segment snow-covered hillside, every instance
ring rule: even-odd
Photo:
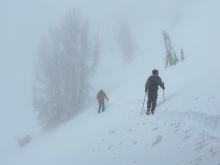
[[[15,148],[16,142],[11,135],[18,135],[22,126],[25,131],[27,123],[19,125],[19,121],[25,120],[26,117],[32,122],[32,118],[23,115],[21,107],[15,107],[23,102],[25,96],[19,95],[30,88],[30,86],[23,82],[22,73],[29,69],[18,70],[26,62],[20,57],[21,62],[17,67],[9,66],[18,72],[4,72],[7,76],[20,72],[19,78],[21,82],[17,84],[17,79],[10,79],[10,82],[17,85],[9,85],[11,95],[5,95],[6,85],[2,85],[2,96],[7,102],[2,99],[6,107],[1,115],[2,121],[8,121],[1,124],[2,134],[0,151],[3,155],[0,159],[0,165],[127,165],[211,165],[220,165],[220,97],[219,92],[220,76],[218,72],[220,69],[219,60],[220,48],[219,50],[220,27],[219,0],[206,1],[174,0],[141,1],[115,0],[105,2],[101,0],[94,0],[93,5],[87,0],[77,1],[81,6],[66,0],[66,4],[62,2],[54,8],[50,5],[43,10],[41,16],[45,22],[57,22],[58,17],[69,7],[78,7],[90,17],[92,23],[91,25],[95,30],[99,25],[102,50],[100,64],[91,82],[94,89],[91,93],[91,97],[94,97],[93,104],[80,114],[67,123],[52,131],[40,134],[31,132],[33,139],[27,146]],[[124,64],[119,57],[119,53],[112,43],[114,25],[116,17],[126,18],[133,28],[137,47],[134,61],[129,64]],[[141,111],[144,95],[144,84],[154,68],[159,70],[160,75],[165,84],[165,101],[161,88],[158,92],[158,104],[155,115],[146,116]],[[165,50],[161,34],[161,30],[167,30],[178,55],[180,48],[184,48],[186,59],[174,66],[164,69],[164,58]],[[18,42],[24,45],[22,49],[35,47],[38,39],[37,33],[42,22],[40,18],[37,23],[33,24],[34,28],[29,28],[28,38],[24,43],[16,39],[15,46]],[[106,112],[97,115],[96,93],[101,87],[105,90],[110,100],[107,104]],[[12,36],[7,48],[14,51],[11,41],[28,32],[24,27],[28,21],[25,16],[31,14],[31,8],[20,16],[25,18],[20,28],[24,32],[18,37]],[[44,0],[42,1],[36,10],[36,5],[31,6],[37,11],[34,15],[39,16]],[[15,11],[15,18],[18,22],[16,15],[24,8],[21,2],[21,7]],[[35,31],[36,35],[32,47],[28,45],[32,42],[29,38],[33,38]],[[4,84],[10,84],[8,79],[3,76]],[[10,96],[16,94],[19,99],[14,99]],[[14,53],[2,53],[8,55],[17,53],[16,48]],[[14,57],[8,56],[17,64]],[[11,114],[15,115],[14,119],[10,119]],[[14,100],[20,103],[15,105]],[[24,109],[30,113],[29,108]],[[61,5],[64,10],[59,10]],[[18,55],[23,55],[23,50]],[[38,19],[30,19],[34,22]],[[45,31],[43,25],[41,31]],[[47,13],[51,14],[52,20]],[[27,56],[32,53],[26,52]],[[18,27],[13,25],[9,27]],[[4,133],[10,131],[10,134]]]
[[[43,136],[38,137],[29,145],[21,149],[9,160],[4,164],[11,165],[16,165],[20,164],[25,165],[59,165],[63,164],[68,165],[76,164],[85,165],[98,165],[102,164],[107,165],[143,165],[148,164],[159,165],[163,164],[178,165],[196,164],[203,165],[220,165],[220,116],[218,111],[220,106],[219,97],[217,90],[220,80],[218,76],[212,75],[213,80],[211,81],[209,73],[213,73],[213,67],[206,68],[207,72],[205,73],[199,68],[194,67],[196,60],[189,58],[175,66],[167,69],[160,68],[160,74],[166,85],[165,95],[166,99],[165,102],[162,97],[162,90],[159,91],[158,105],[155,115],[148,116],[141,114],[141,108],[144,95],[144,84],[153,67],[145,64],[146,57],[142,56],[129,65],[117,68],[117,72],[113,72],[106,75],[104,80],[96,79],[98,85],[105,84],[104,88],[109,96],[110,100],[107,104],[107,109],[105,113],[97,114],[97,108],[95,104],[86,110],[71,121],[57,129]],[[215,67],[220,68],[216,64]]]

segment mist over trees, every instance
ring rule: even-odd
[[[178,61],[178,59],[176,55],[175,51],[171,43],[170,36],[166,33],[168,32],[164,31],[162,33],[163,37],[166,50],[166,57],[165,61],[166,61],[165,67],[167,68],[169,64],[171,67],[172,65],[176,65]]]
[[[38,62],[36,68],[36,83],[33,90],[33,101],[34,107],[38,114],[38,118],[43,128],[48,129],[55,127],[68,120],[84,109],[88,101],[90,85],[89,80],[92,73],[94,72],[97,65],[100,51],[100,47],[98,39],[93,40],[89,32],[89,25],[88,20],[84,20],[76,11],[68,13],[61,23],[56,29],[49,33],[49,36],[43,39],[38,50]]]
[[[134,58],[135,48],[136,48],[134,38],[134,34],[133,36],[132,30],[129,24],[124,22],[120,24],[116,32],[116,42],[120,51],[120,53],[124,61],[127,63],[131,62]]]
[[[94,72],[96,68],[99,63],[100,55],[101,46],[100,44],[99,35],[97,34],[95,38],[93,43],[92,58],[93,58],[91,68],[92,73]]]
[[[163,31],[162,33],[164,41],[166,51],[165,64],[166,69],[169,66],[176,65],[179,61],[179,59],[176,54],[175,50],[172,45],[171,42],[170,37],[166,31]],[[181,48],[180,53],[180,58],[182,62],[185,58],[184,52],[183,48]]]

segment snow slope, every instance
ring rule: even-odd
[[[10,158],[0,158],[0,164],[5,165],[71,165],[75,164],[82,165],[144,165],[148,164],[155,165],[167,164],[172,165],[187,165],[191,164],[208,165],[220,165],[220,97],[218,93],[218,89],[220,82],[220,77],[218,73],[220,69],[218,62],[220,52],[218,47],[220,35],[218,19],[219,21],[219,2],[214,0],[209,2],[202,1],[183,1],[180,4],[180,13],[173,16],[180,15],[175,21],[169,21],[172,14],[163,16],[167,8],[161,11],[164,5],[160,5],[158,14],[150,12],[147,16],[153,18],[144,22],[146,14],[143,15],[140,20],[135,20],[140,29],[138,41],[143,41],[137,45],[141,48],[137,53],[138,57],[129,65],[121,65],[120,61],[114,61],[115,67],[113,65],[111,56],[118,53],[112,52],[106,52],[102,57],[102,65],[99,69],[93,82],[95,88],[94,97],[99,87],[104,88],[110,99],[107,105],[107,109],[105,113],[98,115],[95,99],[93,105],[77,116],[71,121],[51,132],[35,137],[31,143],[25,147],[19,148],[8,156]],[[158,106],[154,116],[146,116],[141,114],[141,110],[144,94],[144,85],[153,68],[158,68],[166,87],[165,95],[166,99],[164,103],[162,96],[162,90],[159,91]],[[163,67],[163,62],[160,57],[164,54],[164,48],[161,37],[161,29],[168,27],[175,48],[183,46],[186,51],[186,60],[175,66],[165,69]],[[155,7],[151,9],[159,7],[155,0]],[[171,25],[163,26],[167,22]],[[146,10],[144,4],[142,10]],[[186,7],[188,3],[193,4]],[[146,26],[142,25],[146,22]]]
[[[165,101],[163,101],[161,89],[159,92],[158,105],[155,115],[151,116],[146,116],[140,113],[144,94],[144,84],[154,65],[145,65],[146,57],[141,56],[129,65],[120,67],[115,71],[107,74],[103,71],[105,77],[102,81],[97,78],[95,83],[105,84],[104,88],[109,96],[110,100],[107,104],[107,109],[105,113],[97,114],[96,105],[92,106],[69,122],[57,129],[49,133],[38,137],[29,145],[18,150],[11,159],[4,162],[4,164],[11,165],[59,165],[63,164],[68,165],[76,164],[83,165],[134,165],[144,165],[146,164],[159,165],[163,164],[176,165],[198,164],[203,165],[220,165],[220,116],[218,111],[220,106],[218,92],[216,89],[220,83],[220,79],[217,75],[212,82],[209,78],[209,73],[213,71],[213,67],[206,68],[205,75],[202,69],[198,67],[194,68],[195,59],[189,58],[183,62],[173,67],[166,69],[160,68],[160,74],[166,84]],[[216,64],[215,67],[220,68]]]

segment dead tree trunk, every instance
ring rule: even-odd
[[[170,66],[172,65],[176,65],[176,64],[178,61],[178,59],[174,50],[171,43],[169,35],[164,31],[162,32],[165,46],[166,50],[166,63],[165,67],[167,68],[169,64]]]

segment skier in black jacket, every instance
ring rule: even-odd
[[[146,94],[148,92],[147,110],[146,115],[150,114],[150,110],[153,115],[154,112],[156,107],[158,91],[158,86],[160,86],[164,91],[165,89],[164,84],[158,74],[158,70],[154,69],[152,72],[152,74],[148,79],[145,85],[145,90]]]

